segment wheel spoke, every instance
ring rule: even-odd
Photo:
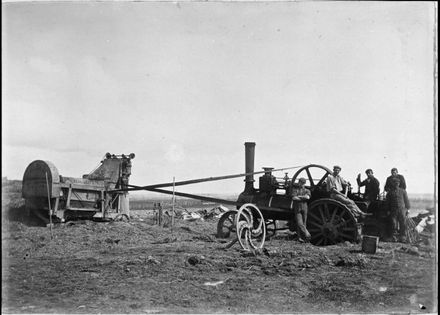
[[[330,221],[330,223],[333,223],[334,221],[334,219],[337,213],[339,208],[335,208],[332,214]]]
[[[325,214],[327,220],[330,216],[328,204],[324,204],[324,208],[325,212],[324,210]]]
[[[309,220],[308,223],[308,224],[313,225],[321,229],[322,228],[322,224],[317,223],[313,221]]]
[[[326,179],[328,177],[329,173],[326,172],[322,178],[321,178],[317,184],[318,186],[322,185],[322,184]]]
[[[319,211],[322,218],[322,222],[325,223],[326,221],[326,219],[322,210],[322,207],[319,207]]]
[[[315,186],[314,183],[312,176],[310,172],[309,168],[306,168],[306,172],[309,180],[310,182],[310,184],[312,187]]]
[[[347,221],[354,221],[353,215],[352,215],[350,211],[344,208],[343,210],[342,208],[342,212],[341,217],[345,219]]]
[[[333,227],[337,228],[335,229],[339,229],[339,228],[344,226],[344,228],[347,224],[347,221],[341,220],[343,221]]]
[[[309,212],[308,215],[313,218],[317,221],[321,221],[320,218],[316,216],[313,212]]]

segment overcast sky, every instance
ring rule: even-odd
[[[2,3],[2,176],[20,180],[28,164],[37,159],[53,161],[61,175],[79,177],[95,168],[106,152],[117,154],[134,152],[131,184],[141,185],[222,175],[244,172],[244,141],[256,142],[255,168],[301,166],[313,163],[331,167],[335,164],[342,166],[342,176],[354,183],[357,174],[371,167],[381,183],[381,189],[392,167],[397,167],[407,180],[409,193],[433,193],[435,177],[434,116],[435,2],[362,2],[122,2]],[[240,193],[244,187],[243,178],[183,187],[181,191],[215,193]]]

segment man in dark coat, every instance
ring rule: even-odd
[[[391,225],[394,234],[398,233],[399,237],[399,241],[405,242],[406,226],[405,222],[405,218],[410,207],[410,203],[407,194],[406,190],[399,187],[400,182],[398,178],[395,178],[390,181],[390,188],[387,194],[386,199],[389,211],[390,211]]]
[[[259,178],[259,188],[260,192],[266,193],[268,195],[275,195],[278,187],[278,183],[276,179],[272,174],[272,172],[273,168],[265,167],[264,166],[264,171],[265,171],[264,175]]]
[[[388,177],[385,184],[384,189],[387,193],[391,188],[391,181],[396,178],[399,180],[399,187],[405,190],[406,190],[406,182],[404,176],[400,174],[398,174],[398,172],[397,168],[392,168],[391,171],[391,176]]]
[[[370,203],[376,200],[380,192],[380,184],[378,180],[374,177],[373,172],[371,169],[367,169],[365,172],[367,176],[366,180],[361,181],[361,174],[358,174],[357,179],[357,183],[359,187],[365,186],[364,198]]]

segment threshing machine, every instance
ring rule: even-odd
[[[131,160],[136,156],[132,153],[128,155],[116,155],[107,153],[96,169],[80,178],[61,176],[53,163],[49,161],[37,160],[29,164],[24,173],[22,185],[22,195],[25,200],[26,210],[47,223],[50,215],[54,220],[62,221],[83,218],[87,219],[94,218],[106,219],[114,218],[120,215],[128,215],[129,207],[128,193],[123,191],[115,191],[115,189],[123,189],[128,187],[131,170]]]

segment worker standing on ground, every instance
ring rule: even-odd
[[[311,198],[311,193],[309,189],[305,188],[306,178],[300,178],[297,185],[293,183],[291,192],[292,196],[292,200],[296,201],[293,205],[294,214],[294,218],[296,226],[296,230],[299,242],[309,242],[311,238],[310,234],[306,227],[307,221],[307,216],[308,208],[307,201]]]
[[[133,153],[128,157],[123,154],[122,155],[122,159],[120,171],[120,184],[122,189],[127,189],[129,186],[129,178],[131,175],[131,170],[132,166],[131,159],[135,157]],[[120,200],[121,214],[125,214],[128,217],[130,217],[129,200],[129,195],[128,191],[124,191],[119,196]]]
[[[399,187],[400,181],[398,178],[393,178],[390,182],[390,187],[386,197],[387,205],[390,212],[391,222],[391,226],[393,234],[398,234],[399,238],[397,239],[401,242],[406,242],[406,236],[405,238],[406,230],[405,218],[407,215],[407,213],[410,208],[410,203],[408,198],[407,193],[403,188]]]
[[[405,179],[403,175],[399,174],[397,168],[392,168],[391,171],[391,176],[389,176],[386,180],[385,187],[384,185],[384,189],[387,193],[391,188],[392,186],[391,181],[396,178],[400,181],[399,187],[405,190],[407,188]]]
[[[359,187],[365,186],[364,198],[369,204],[377,199],[380,192],[380,184],[378,180],[374,177],[372,169],[367,169],[365,172],[367,176],[366,180],[361,181],[361,174],[358,174],[357,179],[357,183]]]
[[[363,218],[369,214],[367,214],[360,210],[353,200],[349,199],[343,192],[347,189],[350,183],[344,180],[339,174],[341,170],[341,167],[337,165],[333,167],[333,173],[327,176],[327,190],[330,194],[330,198],[334,199],[342,203],[348,207],[351,211],[354,216],[357,217]]]

